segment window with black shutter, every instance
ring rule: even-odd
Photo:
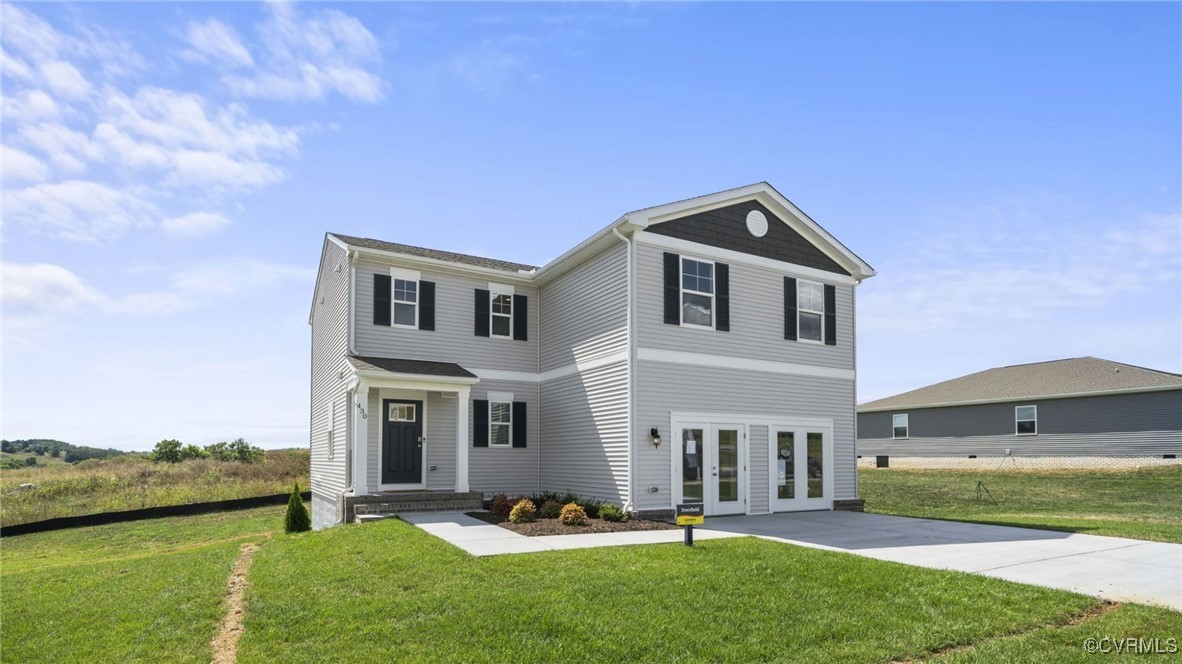
[[[389,326],[391,322],[391,298],[392,280],[390,274],[374,274],[373,289],[373,325]]]

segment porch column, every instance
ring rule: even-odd
[[[455,491],[460,492],[469,492],[468,460],[469,441],[469,401],[470,389],[466,387],[457,392],[457,421],[456,480]]]
[[[355,496],[363,496],[368,495],[368,420],[365,416],[374,417],[380,413],[368,413],[368,399],[369,387],[366,383],[360,382],[354,391],[354,404],[352,409],[354,418],[353,437],[353,491]]]

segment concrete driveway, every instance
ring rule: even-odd
[[[704,529],[740,534],[920,566],[969,572],[1013,581],[1073,591],[1115,601],[1128,601],[1159,605],[1182,611],[1182,545],[1041,530],[848,512],[803,512],[768,515],[707,518]]]

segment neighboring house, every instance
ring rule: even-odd
[[[428,492],[444,508],[478,504],[480,496],[560,491],[616,503],[635,513],[667,513],[680,501],[705,501],[707,515],[856,506],[854,286],[875,271],[765,182],[626,214],[543,268],[332,233],[325,238],[312,309],[311,484],[315,527],[351,520],[355,513],[415,509]]]
[[[1182,375],[1148,369],[1091,357],[1084,357],[990,369],[858,406],[858,454],[866,456],[932,456],[1005,455],[1007,450],[1020,456],[1165,456],[1172,459],[1182,454]]]

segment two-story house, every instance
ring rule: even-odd
[[[855,439],[855,286],[874,270],[765,182],[700,197],[628,213],[548,264],[538,267],[331,233],[325,239],[312,307],[311,460],[314,527],[327,527],[363,511],[476,506],[483,495],[567,491],[615,503],[634,513],[668,513],[677,502],[704,502],[707,515],[857,507]]]

